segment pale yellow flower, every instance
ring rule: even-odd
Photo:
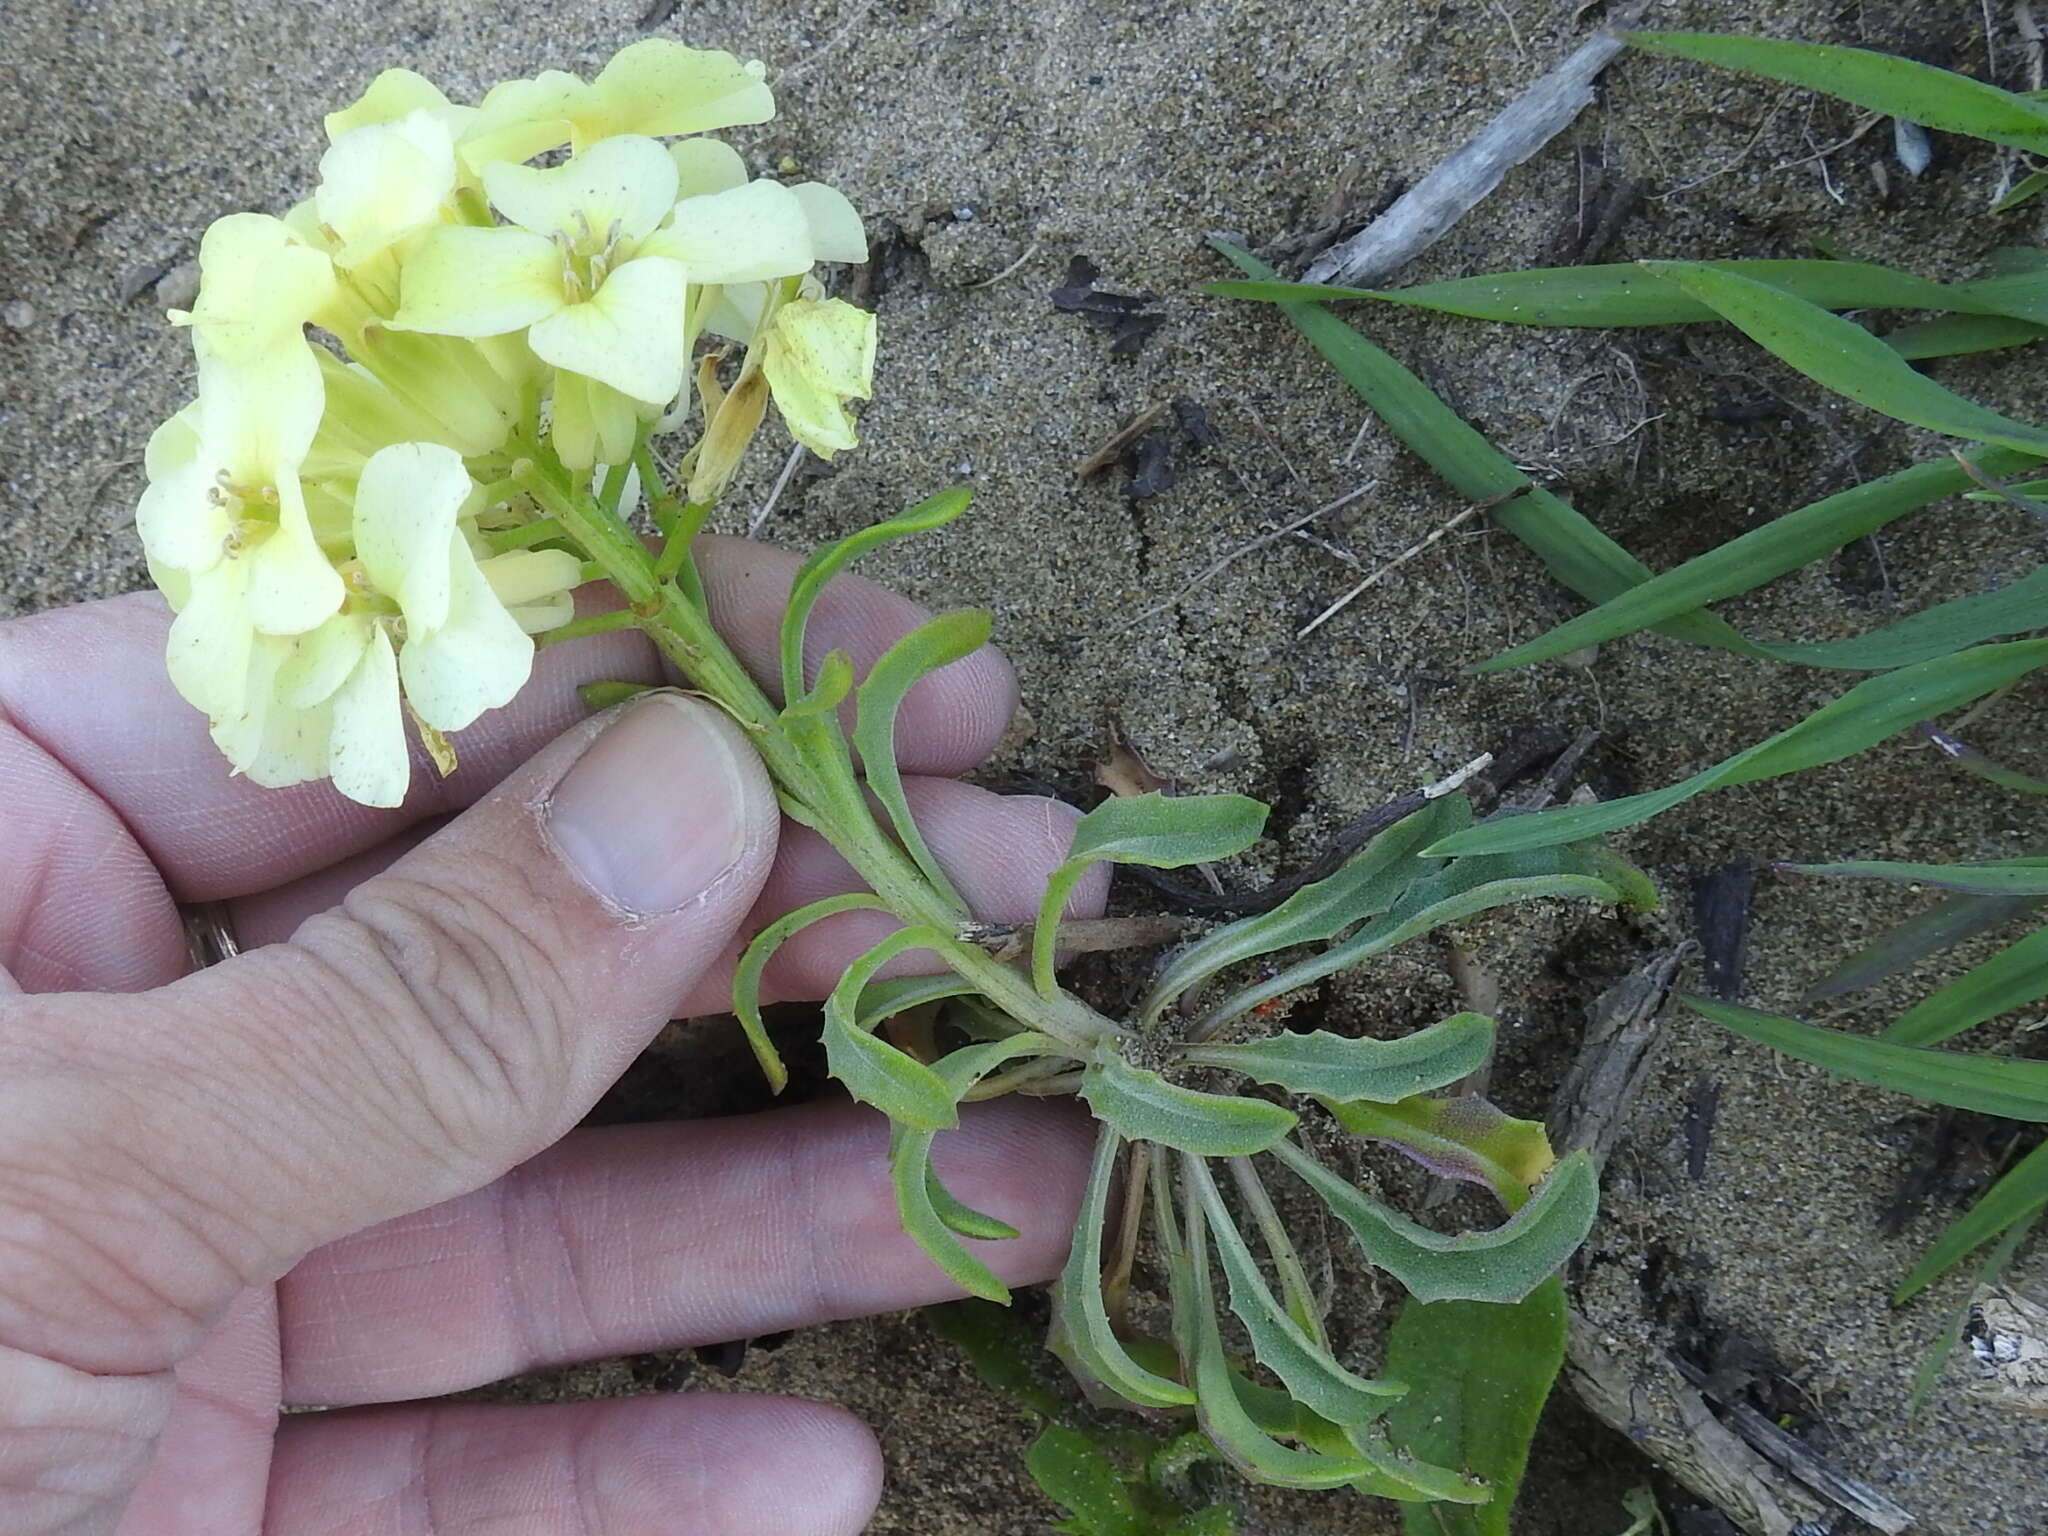
[[[762,367],[778,410],[793,437],[824,459],[857,443],[854,426],[845,408],[846,400],[871,396],[876,340],[875,316],[844,301],[800,298],[780,307],[765,340]]]

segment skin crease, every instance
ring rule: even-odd
[[[164,605],[144,594],[0,624],[0,866],[15,874],[0,894],[0,1529],[13,1533],[404,1533],[856,1533],[880,1495],[880,1453],[864,1425],[824,1404],[716,1394],[514,1408],[414,1402],[533,1367],[739,1337],[942,1299],[957,1293],[897,1228],[880,1116],[836,1099],[730,1120],[578,1130],[575,1123],[668,1017],[718,1010],[744,938],[790,906],[856,887],[852,872],[814,834],[779,824],[765,776],[736,726],[708,706],[669,694],[586,719],[574,687],[593,678],[661,679],[651,648],[624,633],[544,650],[522,697],[456,740],[462,766],[444,781],[420,764],[401,810],[365,810],[318,783],[273,792],[234,778],[163,676]],[[1028,918],[1071,832],[1072,811],[955,782],[990,752],[1016,706],[1008,664],[987,649],[920,684],[905,704],[897,742],[909,796],[936,854],[983,918]],[[725,771],[649,811],[682,846],[716,847],[721,866],[674,908],[634,913],[595,888],[550,821],[605,731],[636,709],[659,712],[632,742],[679,742]],[[938,1170],[959,1197],[1020,1227],[1019,1239],[975,1247],[1009,1284],[1048,1279],[1063,1258],[1087,1157],[1086,1119],[1068,1104],[978,1104],[938,1143]],[[714,615],[750,669],[767,678],[794,556],[742,541],[707,539],[699,549]],[[842,577],[812,619],[813,651],[841,647],[863,668],[925,615],[872,584]],[[771,996],[815,998],[890,924],[856,912],[808,930],[770,968]],[[187,976],[179,901],[227,901],[244,955]],[[1069,910],[1099,912],[1106,880],[1095,878]],[[282,1403],[331,1409],[278,1420]]]

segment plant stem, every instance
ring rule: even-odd
[[[708,615],[674,583],[659,576],[655,559],[629,527],[588,494],[536,462],[524,461],[513,475],[619,590],[635,621],[694,685],[721,705],[748,733],[784,793],[802,809],[801,819],[824,835],[889,909],[908,925],[930,927],[947,938],[930,946],[955,971],[1023,1026],[1049,1035],[1083,1052],[1116,1031],[1112,1022],[1064,992],[1042,997],[1022,973],[996,960],[974,943],[955,938],[961,915],[876,823],[850,770],[830,774],[792,739],[775,704],[765,695],[712,627]]]

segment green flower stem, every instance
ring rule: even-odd
[[[485,540],[494,554],[526,549],[561,536],[563,531],[553,518],[544,518],[526,524],[485,534]]]
[[[639,623],[638,617],[627,609],[580,617],[534,637],[535,649],[542,649],[562,642],[634,627]]]
[[[1112,1022],[1064,992],[1041,997],[1025,976],[972,943],[953,938],[960,914],[876,823],[837,735],[794,732],[712,627],[708,615],[675,584],[658,576],[656,560],[629,526],[590,496],[531,461],[514,471],[521,484],[578,544],[625,598],[635,621],[694,685],[721,705],[747,730],[799,819],[821,832],[899,919],[950,936],[931,945],[946,965],[1027,1029],[1043,1032],[1081,1051],[1115,1032]]]

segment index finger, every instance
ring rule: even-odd
[[[172,690],[163,664],[170,614],[159,596],[146,592],[0,623],[0,713],[125,823],[180,900],[216,900],[267,889],[374,846],[414,823],[468,807],[533,752],[587,713],[575,690],[603,678],[648,683],[662,681],[657,655],[642,635],[620,632],[547,648],[536,656],[532,678],[515,700],[454,737],[460,766],[443,780],[417,751],[410,794],[402,807],[384,811],[350,802],[325,781],[267,790],[234,775],[208,737],[205,720]],[[1015,709],[1015,677],[999,652],[986,648],[923,681],[905,701],[898,728],[898,759],[907,772],[949,775],[971,768],[993,750]],[[699,541],[697,553],[712,617],[757,680],[772,682],[779,616],[800,557],[753,541],[712,536]],[[930,614],[923,607],[860,577],[840,577],[828,587],[811,619],[814,648],[846,650],[860,671]]]

